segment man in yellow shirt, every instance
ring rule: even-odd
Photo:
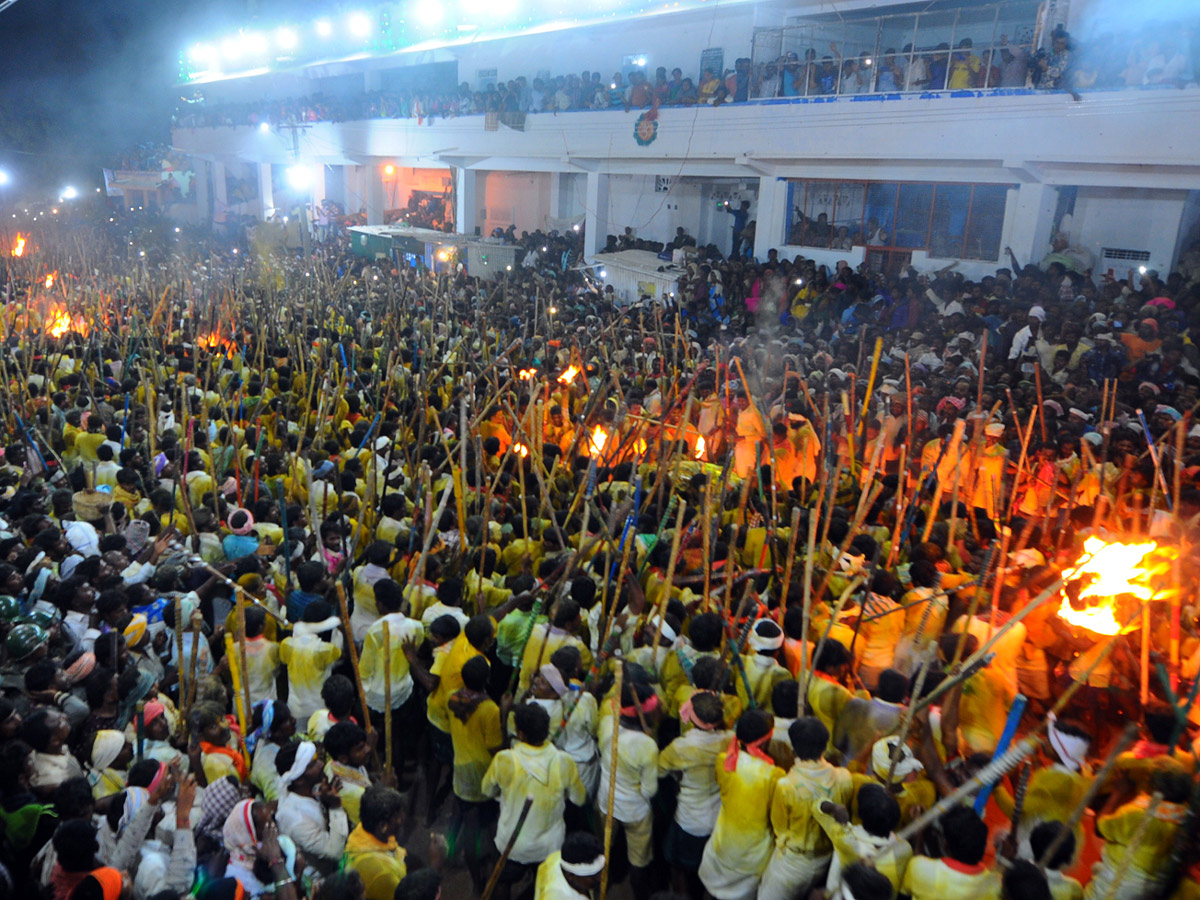
[[[791,770],[776,784],[770,811],[771,824],[775,837],[774,851],[764,873],[758,896],[759,900],[790,900],[795,897],[804,897],[824,874],[829,865],[832,846],[820,824],[813,818],[812,811],[825,801],[845,806],[853,792],[851,775],[846,769],[833,766],[822,758],[830,738],[828,729],[815,717],[796,719],[787,731],[796,758]]]
[[[384,710],[388,700],[385,675],[390,674],[391,683],[390,696],[393,721],[393,750],[397,770],[402,769],[406,757],[411,757],[415,745],[420,713],[420,700],[414,693],[414,684],[406,645],[423,639],[424,631],[419,621],[406,616],[400,611],[403,600],[402,588],[389,577],[377,581],[374,587],[376,605],[382,616],[367,629],[359,662],[359,669],[369,714],[378,731],[384,729]],[[385,667],[385,656],[390,657],[390,673]],[[389,632],[385,641],[384,626]]]
[[[497,753],[482,780],[481,791],[486,796],[500,799],[500,810],[495,839],[495,847],[502,852],[515,835],[515,841],[494,895],[501,900],[509,900],[513,886],[532,868],[539,865],[562,847],[565,831],[564,814],[567,800],[581,806],[587,797],[573,760],[549,741],[550,724],[548,712],[537,704],[525,703],[514,711],[517,742],[511,748]],[[527,800],[531,802],[524,826],[516,834],[516,826]]]
[[[912,854],[911,845],[905,840],[893,841],[893,833],[900,823],[900,807],[895,798],[880,784],[867,784],[854,799],[860,823],[852,822],[847,807],[827,800],[813,807],[813,818],[824,830],[834,849],[825,885],[831,896],[837,896],[839,886],[860,861],[869,859],[873,868],[887,879],[890,896],[898,889]]]
[[[814,662],[814,669],[808,683],[807,692],[808,707],[831,734],[838,719],[846,705],[855,695],[843,683],[848,673],[851,657],[846,647],[836,640],[826,640]]]
[[[728,750],[717,757],[716,774],[721,796],[721,807],[710,839],[704,851],[698,874],[707,892],[717,900],[753,900],[758,890],[761,877],[771,857],[773,842],[769,817],[775,788],[783,773],[766,753],[764,747],[772,736],[773,718],[762,710],[749,710],[738,720],[735,737]]]
[[[534,625],[524,649],[518,685],[521,692],[527,692],[534,672],[547,662],[555,651],[564,646],[575,646],[580,652],[585,670],[591,666],[592,654],[577,634],[581,624],[580,606],[573,599],[567,598],[559,601],[554,611],[552,622]]]
[[[403,825],[403,798],[395,789],[377,785],[366,789],[362,796],[360,806],[361,823],[347,837],[343,867],[358,871],[365,888],[364,900],[392,900],[396,887],[406,875],[406,850],[397,843],[396,837]]]
[[[939,859],[922,856],[914,856],[906,867],[900,891],[915,900],[1000,900],[1000,877],[982,864],[988,842],[988,827],[970,807],[961,806],[951,809],[942,819],[946,855]]]
[[[551,854],[538,868],[535,886],[534,900],[584,900],[591,897],[595,888],[599,885],[605,865],[605,859],[602,840],[590,832],[572,832],[564,839],[562,850]]]

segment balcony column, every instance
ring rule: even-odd
[[[378,164],[370,163],[363,167],[364,176],[366,183],[365,187],[367,218],[367,225],[383,225],[386,199],[382,169]]]
[[[215,224],[223,224],[229,221],[231,217],[229,213],[228,202],[226,168],[224,163],[220,161],[212,161],[210,165],[212,193],[212,217],[211,221]]]
[[[455,199],[454,220],[456,233],[462,234],[473,235],[478,224],[477,217],[478,204],[477,199],[477,179],[475,170],[460,166],[454,169],[455,185]]]
[[[753,249],[754,257],[765,261],[769,249],[781,247],[786,243],[786,226],[788,191],[788,183],[786,179],[763,175],[759,179],[757,206],[751,210],[750,219],[756,222],[755,241]]]
[[[591,258],[604,248],[609,226],[608,222],[610,209],[609,196],[609,175],[596,172],[587,172],[586,199],[585,237],[584,254],[586,258]]]
[[[259,218],[265,221],[275,206],[273,191],[273,184],[272,163],[259,163],[258,167],[259,189]]]
[[[1016,191],[1016,203],[1007,203],[1009,213],[1005,222],[1006,245],[1011,247],[1016,257],[1023,264],[1036,263],[1048,252],[1058,199],[1058,191],[1056,187],[1039,183],[1020,184]],[[1000,265],[1008,266],[1010,262],[1002,250]]]
[[[197,158],[194,161],[194,177],[193,181],[197,214],[197,224],[208,226],[212,221],[210,178],[212,165],[209,161]]]

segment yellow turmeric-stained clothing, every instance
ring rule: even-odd
[[[390,900],[394,895],[396,887],[406,876],[406,850],[398,845],[394,837],[390,835],[386,844],[368,832],[359,824],[349,835],[346,842],[344,867],[358,872],[364,884],[366,900]]]
[[[988,665],[963,683],[961,699],[959,703],[959,729],[964,745],[971,752],[993,752],[1005,726],[1008,713],[1014,698],[1004,674]]]
[[[937,790],[932,781],[923,775],[902,783],[898,791],[893,792],[892,796],[896,799],[901,811],[900,828],[914,819],[913,810],[918,809],[928,809],[937,801]],[[864,785],[869,783],[882,784],[882,780],[866,774],[853,773],[855,802],[853,806],[856,822],[857,798],[858,792]]]
[[[1152,778],[1156,772],[1170,770],[1182,771],[1189,775],[1194,771],[1195,761],[1192,756],[1177,749],[1172,754],[1168,754],[1166,746],[1152,743],[1148,741],[1140,741],[1128,751],[1119,755],[1115,762],[1113,775],[1124,777],[1134,784],[1141,792],[1152,793]]]
[[[899,890],[908,864],[912,856],[912,847],[907,841],[901,840],[885,853],[877,853],[883,846],[892,844],[891,836],[878,837],[867,832],[861,825],[850,822],[843,824],[821,810],[819,801],[814,804],[812,817],[823,829],[833,847],[833,857],[826,886],[832,888],[840,882],[841,872],[850,865],[870,856],[872,867],[888,878],[895,890]]]
[[[1150,800],[1148,794],[1142,794],[1109,814],[1100,816],[1096,825],[1097,833],[1106,840],[1100,862],[1093,868],[1093,880],[1088,884],[1087,896],[1103,897],[1104,893],[1093,893],[1093,887],[1099,880],[1102,888],[1108,874],[1124,871],[1125,875],[1152,881],[1165,876],[1176,834],[1186,815],[1186,805],[1160,801],[1144,830],[1143,826]],[[1140,841],[1136,847],[1131,847],[1140,831]]]
[[[832,736],[838,718],[846,704],[854,695],[850,690],[830,676],[821,672],[813,672],[807,688],[807,702],[812,712],[826,727]]]
[[[448,707],[449,697],[464,687],[461,672],[465,663],[475,656],[483,654],[468,641],[465,632],[460,632],[442,653],[436,651],[430,672],[439,678],[437,686],[427,700],[427,717],[430,723],[444,732],[451,732],[451,716]]]
[[[299,721],[306,720],[325,705],[320,695],[321,689],[331,673],[333,665],[341,656],[341,647],[323,640],[315,634],[306,633],[284,639],[279,645],[279,658],[281,663],[287,667],[289,687],[289,708]]]
[[[739,696],[733,693],[722,693],[721,698],[724,715],[725,726],[732,728],[745,708]],[[678,688],[673,698],[668,698],[666,702],[669,708],[673,708],[678,716],[679,708],[701,690],[685,683]],[[695,727],[689,722],[681,722],[681,733],[686,733]]]
[[[725,764],[730,751],[719,755],[714,767],[721,798],[721,807],[711,836],[704,850],[699,876],[707,891],[718,900],[737,900],[755,895],[760,877],[769,860],[774,845],[769,818],[774,791],[784,771],[743,751],[738,752],[733,771],[728,771]]]
[[[566,800],[581,806],[586,798],[586,790],[580,780],[575,764],[567,754],[548,743],[536,747],[517,740],[512,748],[497,753],[483,778],[481,789],[484,796],[500,798],[500,812],[494,844],[502,852],[513,835],[526,798],[533,801],[526,821],[516,838],[510,857],[515,862],[525,864],[540,863],[560,848],[565,835],[564,813]]]
[[[1001,889],[1001,876],[980,864],[975,866],[959,863],[949,858],[935,859],[923,856],[915,856],[908,862],[901,885],[900,894],[906,894],[914,900],[999,900]]]
[[[678,705],[670,706],[676,696],[680,687],[691,684],[691,672],[698,660],[704,657],[718,658],[720,654],[718,650],[708,651],[698,651],[688,646],[679,646],[670,651],[663,662],[659,680],[669,705],[667,713],[673,717],[678,717]]]
[[[769,656],[747,654],[742,657],[746,677],[744,682],[739,672],[735,678],[737,693],[745,709],[751,705],[745,689],[748,681],[755,708],[771,711],[771,695],[776,684],[790,679],[790,673],[773,658]]]
[[[584,670],[590,668],[592,661],[592,654],[582,640],[575,635],[555,627],[548,623],[538,623],[532,628],[529,639],[525,646],[519,678],[519,687],[521,691],[527,691],[535,669],[542,665],[548,663],[553,653],[564,646],[574,646],[580,651]]]
[[[562,870],[562,860],[560,851],[555,851],[538,866],[535,882],[535,889],[534,900],[591,900],[588,896],[575,890],[567,880]]]
[[[1050,890],[1052,900],[1082,900],[1084,892],[1081,882],[1054,869],[1046,869],[1045,873]],[[1194,885],[1195,891],[1191,893],[1176,893],[1170,900],[1200,900],[1200,885]],[[1186,877],[1180,887],[1187,881]]]
[[[1035,768],[1028,782],[1018,830],[1018,839],[1024,844],[1036,826],[1047,821],[1067,822],[1091,786],[1093,779],[1092,775],[1073,771],[1060,764],[1056,763],[1044,768]],[[1011,818],[1015,803],[1014,797],[1003,783],[998,783],[993,795],[998,807]],[[1081,823],[1075,829],[1076,847],[1083,847],[1083,831]]]
[[[771,804],[771,823],[777,849],[816,855],[827,854],[832,851],[832,845],[824,829],[813,815],[813,809],[827,800],[840,805],[848,805],[853,794],[853,780],[849,771],[822,760],[811,761],[797,760],[787,774],[782,777],[776,785]]]
[[[490,766],[495,752],[503,746],[503,734],[499,708],[490,698],[484,697],[480,700],[460,694],[451,695],[449,710],[449,731],[454,751],[453,774],[453,789],[456,797],[468,802],[481,802],[488,799],[481,789],[483,777]]]

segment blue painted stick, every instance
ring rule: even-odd
[[[1169,510],[1173,510],[1171,494],[1167,486],[1156,447],[1142,409],[1138,407],[1136,411],[1147,442],[1150,455],[1154,464],[1157,477]]]
[[[1028,699],[1023,694],[1017,694],[1007,719],[1006,724],[992,757],[993,760],[999,759],[1007,752],[1011,744]],[[995,786],[995,781],[983,786],[977,796],[974,807],[976,813],[981,815]]]
[[[124,414],[122,422],[120,445],[123,450],[125,446],[125,440],[129,414],[130,395],[126,392],[124,408]]]

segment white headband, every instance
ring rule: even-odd
[[[280,783],[285,788],[302,776],[316,755],[316,747],[312,742],[304,741],[299,744],[293,764],[287,772],[279,776]]]
[[[647,619],[646,623],[647,631],[651,633],[658,632],[661,628],[661,637],[666,638],[669,642],[673,643],[678,639],[678,635],[674,629],[665,620],[661,619],[657,616],[652,616]]]
[[[748,643],[751,649],[756,651],[769,650],[776,650],[783,646],[784,640],[784,634],[780,632],[773,636],[768,637],[763,635],[755,628],[749,635]]]
[[[1084,738],[1060,732],[1056,726],[1057,717],[1052,713],[1048,716],[1048,738],[1051,745],[1064,765],[1073,771],[1080,771],[1086,760],[1086,754],[1090,742]]]
[[[601,854],[593,860],[588,862],[574,863],[569,863],[562,860],[560,864],[563,872],[580,877],[589,877],[598,874],[603,870],[605,863],[605,856]]]
[[[540,667],[540,673],[549,685],[555,692],[557,696],[562,697],[568,693],[568,688],[559,670],[553,664],[547,663]]]

